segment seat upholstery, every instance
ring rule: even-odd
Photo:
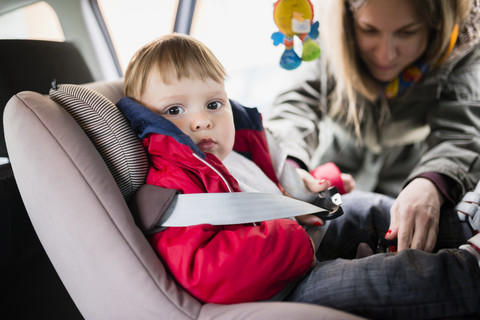
[[[0,311],[0,318],[7,312],[7,318],[12,318],[8,314],[12,309],[16,318],[63,318],[76,319],[81,317],[50,262],[38,239],[27,214],[18,190],[11,166],[8,162],[0,165],[0,227],[1,251],[0,260],[0,285],[7,300],[7,308]],[[2,40],[0,42],[0,115],[3,115],[5,105],[12,96],[20,91],[31,90],[44,94],[48,93],[53,78],[63,82],[80,84],[93,81],[93,77],[79,51],[72,43],[66,42],[28,40]],[[0,121],[0,157],[8,157],[4,136],[3,121]],[[29,301],[29,307],[25,308],[25,301]]]
[[[6,138],[15,175],[29,215],[40,239],[65,286],[85,319],[251,319],[359,319],[346,313],[314,305],[279,302],[269,302],[228,305],[201,304],[181,288],[170,276],[141,231],[136,225],[126,202],[109,169],[96,147],[77,123],[63,108],[46,96],[32,92],[23,92],[16,95],[8,102],[4,117]],[[89,87],[102,93],[103,83],[100,87],[93,85]]]

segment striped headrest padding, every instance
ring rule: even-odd
[[[148,160],[140,139],[136,135],[128,121],[112,102],[97,92],[79,85],[64,84],[50,90],[50,97],[67,111],[80,125],[105,161],[127,202],[144,183],[148,169]]]

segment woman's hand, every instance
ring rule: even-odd
[[[325,180],[319,180],[313,177],[310,173],[303,169],[297,168],[297,173],[299,174],[308,190],[312,192],[317,193],[329,189],[330,185],[329,181]],[[314,225],[317,226],[322,226],[326,223],[323,220],[316,216],[311,214],[306,215],[298,216],[296,218],[299,223],[303,225],[310,226]]]
[[[439,192],[434,184],[430,180],[423,178],[416,178],[409,183],[401,192],[395,201],[390,211],[391,219],[389,230],[385,236],[385,239],[390,240],[397,238],[398,242],[397,247],[398,251],[409,248],[432,252],[435,246],[439,227],[440,208],[444,200],[443,195]]]

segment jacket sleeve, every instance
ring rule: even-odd
[[[312,243],[307,233],[295,221],[284,219],[267,221],[258,226],[249,225],[223,226],[202,225],[189,227],[169,228],[152,236],[151,242],[166,264],[174,277],[185,289],[202,302],[229,304],[269,299],[308,271],[312,265],[314,257]]]
[[[454,180],[456,185],[451,194],[453,200],[458,201],[465,192],[473,188],[480,178],[480,52],[478,49],[468,61],[458,66],[450,75],[440,98],[428,116],[428,121],[431,131],[427,141],[428,149],[421,159],[419,163],[409,176],[409,180],[419,175],[430,172],[436,172],[444,175]]]
[[[265,115],[265,125],[281,143],[287,154],[301,161],[308,167],[313,154],[319,143],[318,139],[319,137],[318,125],[322,117],[320,105],[321,97],[320,68],[320,64],[317,62],[317,68],[313,68],[309,72],[305,72],[302,78],[297,80],[293,88],[280,94],[276,99],[273,106]]]

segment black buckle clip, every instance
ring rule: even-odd
[[[343,210],[341,207],[342,201],[341,196],[336,187],[332,187],[324,191],[320,192],[313,202],[313,204],[323,209],[328,210],[316,213],[314,214],[323,220],[329,220],[337,218],[343,214]]]

